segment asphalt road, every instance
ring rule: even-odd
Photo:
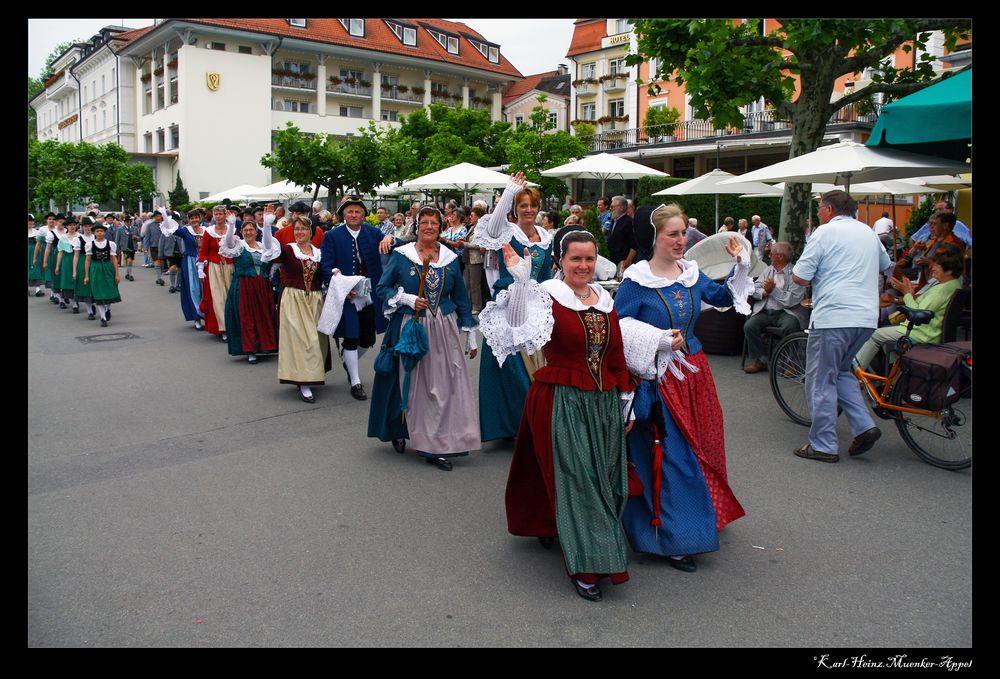
[[[659,558],[633,553],[628,584],[605,588],[604,602],[590,603],[577,597],[564,574],[559,553],[506,533],[503,500],[511,444],[488,444],[446,473],[366,436],[368,405],[351,399],[342,369],[335,367],[313,406],[299,401],[295,388],[277,383],[275,358],[254,366],[228,356],[224,344],[184,323],[177,297],[152,284],[152,269],[136,268],[136,282],[122,282],[123,303],[114,305],[110,328],[58,309],[44,298],[28,298],[28,647],[248,646],[621,647],[969,647],[972,643],[972,471],[948,472],[925,465],[906,448],[891,422],[879,421],[884,437],[870,454],[831,465],[795,458],[790,451],[804,441],[806,430],[783,417],[770,394],[766,374],[744,375],[737,357],[710,356],[725,415],[729,481],[748,514],[723,530],[721,551],[699,557],[697,574],[670,569]],[[83,343],[78,337],[132,332],[132,339]],[[373,351],[362,360],[362,374],[370,386]],[[842,450],[850,435],[842,422]]]

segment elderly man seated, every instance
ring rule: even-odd
[[[762,336],[763,328],[770,326],[781,327],[786,334],[802,329],[807,321],[807,312],[801,305],[807,289],[793,281],[790,263],[792,248],[788,242],[777,242],[771,248],[772,263],[756,281],[753,297],[753,313],[743,326],[748,349],[747,354],[752,361],[743,371],[749,374],[766,371],[768,358]]]

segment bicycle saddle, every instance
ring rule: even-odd
[[[934,312],[930,310],[915,309],[900,305],[897,308],[900,313],[915,326],[926,324],[935,316]]]

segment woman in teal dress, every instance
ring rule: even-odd
[[[540,283],[552,277],[552,235],[534,223],[540,206],[540,192],[536,189],[526,187],[524,173],[518,172],[509,181],[493,212],[480,218],[473,239],[473,243],[489,250],[501,250],[505,244],[510,244],[519,255],[528,247],[531,259],[530,278]],[[481,436],[483,442],[500,438],[512,439],[517,435],[532,374],[545,363],[541,351],[531,355],[523,352],[511,356],[500,366],[488,343],[483,340],[479,384],[481,395],[487,394],[491,397],[479,401]],[[493,287],[494,300],[513,283],[513,278],[501,258],[499,276]],[[517,223],[508,222],[507,213],[514,207]]]
[[[118,286],[120,282],[116,244],[106,239],[106,228],[103,223],[99,222],[93,226],[95,239],[86,245],[86,255],[84,283],[91,286],[93,301],[97,306],[101,320],[101,327],[107,327],[110,314],[110,304],[121,302]]]
[[[73,266],[73,243],[78,237],[78,226],[75,219],[71,217],[64,222],[68,230],[59,238],[56,248],[57,253],[54,271],[54,282],[58,278],[58,287],[62,298],[58,308],[67,309],[67,302],[73,302],[75,283],[75,270]],[[75,307],[78,309],[78,302]]]
[[[272,264],[261,260],[265,249],[257,241],[257,226],[250,220],[242,225],[243,240],[235,239],[235,224],[228,224],[226,235],[219,246],[219,255],[233,259],[234,272],[224,310],[229,355],[235,356],[247,355],[249,364],[258,363],[258,354],[275,354],[278,349],[275,307],[270,279]],[[274,258],[279,255],[279,246],[274,244]]]
[[[397,452],[403,453],[406,439],[426,461],[444,471],[452,470],[452,458],[464,456],[481,447],[473,390],[464,355],[475,358],[475,321],[456,254],[438,241],[443,219],[436,207],[426,206],[416,214],[418,240],[393,250],[376,288],[376,296],[385,302],[381,311],[390,319],[381,352],[390,352],[398,344],[402,329],[420,309],[419,322],[428,337],[429,350],[411,370],[408,382],[399,358],[380,353],[373,388],[367,435],[392,443]],[[419,296],[421,275],[425,258],[428,262],[423,296]],[[402,411],[404,396],[408,407],[404,419]]]

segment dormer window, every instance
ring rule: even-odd
[[[386,23],[400,41],[405,45],[415,47],[417,43],[417,31],[415,26],[403,24],[395,21],[385,20]]]
[[[365,19],[338,19],[338,20],[344,28],[352,36],[365,38]]]
[[[307,19],[302,18],[300,19],[287,19],[290,26],[295,27],[303,28],[307,28]]]
[[[427,28],[428,31],[432,36],[436,40],[451,54],[459,55],[459,42],[458,38],[433,29]]]
[[[474,38],[468,34],[463,34],[476,49],[486,58],[492,63],[499,63],[499,47]]]

